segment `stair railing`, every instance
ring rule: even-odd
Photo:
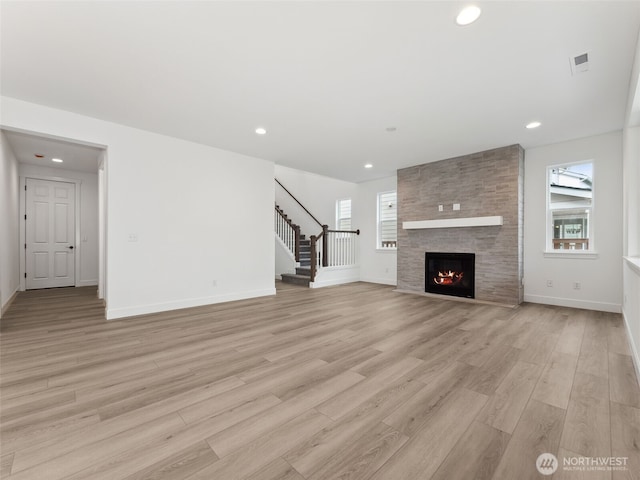
[[[294,256],[296,262],[300,262],[300,227],[292,222],[276,204],[275,209],[275,232]]]
[[[327,254],[324,260],[327,266],[348,266],[357,264],[356,251],[357,253],[356,236],[360,235],[360,230],[350,231],[352,230],[326,230],[322,240],[328,244],[327,248],[324,250]]]
[[[311,235],[311,281],[314,281],[318,270],[323,267],[342,266],[349,266],[357,264],[357,253],[356,236],[360,234],[360,230],[335,230],[329,229],[327,225],[323,225],[323,229],[320,235]]]

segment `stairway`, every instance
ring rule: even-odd
[[[329,229],[329,225],[322,223],[287,189],[275,178],[275,182],[307,214],[306,225],[311,225],[310,219],[318,225],[319,234],[308,239],[301,233],[300,226],[292,221],[276,203],[275,207],[274,222],[275,233],[282,245],[292,256],[293,263],[284,257],[277,259],[277,271],[283,282],[308,287],[314,281],[314,286],[354,282],[359,276],[357,261],[357,237],[361,230]],[[338,273],[326,267],[342,267]],[[279,273],[283,271],[290,271],[295,264],[295,273]],[[322,272],[321,280],[317,277]]]
[[[299,255],[300,261],[300,266],[296,268],[296,274],[288,274],[286,273],[281,275],[282,281],[286,283],[309,287],[311,279],[311,247],[310,240],[306,239],[305,235],[300,235],[300,251]]]

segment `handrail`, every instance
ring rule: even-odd
[[[320,221],[316,219],[316,217],[312,215],[296,197],[285,187],[282,184],[277,178],[274,178],[275,182],[283,188],[300,206],[318,225],[322,227],[323,225]]]
[[[360,231],[359,229],[354,231],[352,230],[335,230],[327,229],[329,230],[325,230],[329,233],[351,233],[355,234],[360,235]]]

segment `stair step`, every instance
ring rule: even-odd
[[[307,267],[297,267],[296,270],[296,274],[310,277],[311,276],[311,272],[310,265]]]
[[[310,277],[305,275],[293,274],[282,274],[281,277],[283,282],[286,283],[299,285],[309,287],[310,281]]]
[[[310,267],[311,262],[310,258],[305,259],[301,258],[299,262],[302,267]]]

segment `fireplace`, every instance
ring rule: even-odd
[[[425,252],[425,292],[471,298],[475,298],[475,254],[471,253],[455,253]]]

